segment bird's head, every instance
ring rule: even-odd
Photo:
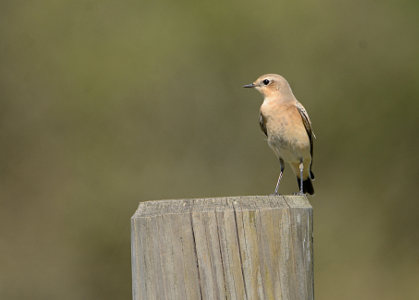
[[[286,79],[280,75],[276,74],[265,74],[256,79],[253,83],[242,86],[245,88],[254,88],[264,95],[265,98],[279,96],[292,95],[291,89]]]

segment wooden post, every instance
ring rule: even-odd
[[[313,268],[312,208],[305,196],[248,196],[236,197],[177,200],[166,200],[142,202],[132,218],[132,256],[133,300],[170,299],[209,299],[243,299],[308,300],[314,299]]]

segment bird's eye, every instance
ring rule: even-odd
[[[263,84],[266,85],[267,85],[271,82],[267,79],[265,79],[264,81],[263,79]]]

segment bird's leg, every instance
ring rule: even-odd
[[[299,166],[300,174],[300,194],[303,194],[303,172],[304,166],[302,161],[301,161]]]
[[[282,178],[284,169],[284,162],[281,158],[279,159],[280,163],[280,172],[278,180],[276,186],[275,190],[274,195],[278,195],[278,191],[280,182]]]

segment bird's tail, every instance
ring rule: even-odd
[[[307,179],[303,181],[303,193],[307,193],[311,195],[315,194],[314,193],[314,189],[310,177],[307,178]],[[298,187],[300,187],[300,178],[297,176]]]

